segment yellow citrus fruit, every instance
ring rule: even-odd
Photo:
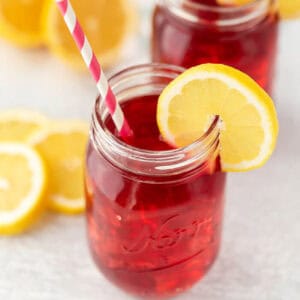
[[[82,26],[84,31],[87,36],[92,47],[104,68],[115,63],[121,53],[121,49],[125,40],[132,29],[135,19],[135,9],[132,5],[130,0],[87,0],[83,1],[79,0],[73,0],[72,4]],[[78,67],[83,67],[84,63],[74,42],[67,28],[61,15],[56,6],[55,1],[51,0],[47,0],[48,2],[45,12],[43,25],[45,38],[52,52],[71,64]]]
[[[32,135],[39,130],[44,126],[46,126],[47,120],[44,116],[36,112],[29,111],[25,110],[10,110],[8,111],[4,111],[0,112],[0,142],[26,142],[29,138]]]
[[[285,19],[297,18],[300,17],[300,0],[280,0],[279,3],[279,8],[280,16]]]
[[[300,17],[300,0],[279,0],[279,11],[281,18],[286,19],[288,19]],[[217,0],[218,3],[222,5],[243,5],[251,2],[254,0]]]
[[[32,47],[40,45],[43,43],[43,36],[41,22],[42,13],[44,5],[44,0],[0,0],[0,36],[13,43],[20,46],[28,47]]]
[[[165,88],[158,100],[157,121],[160,131],[166,141],[177,146],[185,146],[202,136],[205,132],[214,116],[219,115],[222,123],[220,127],[220,139],[221,147],[220,154],[223,171],[244,171],[260,167],[267,161],[274,149],[278,133],[278,123],[275,109],[272,100],[260,86],[247,75],[231,67],[218,64],[204,64],[189,69],[180,75]]]
[[[77,121],[70,121],[66,122],[56,122],[40,131],[30,139],[30,143],[38,151],[45,161],[49,173],[48,196],[48,206],[55,211],[65,213],[78,213],[83,211],[85,207],[83,181],[83,166],[85,150],[88,137],[88,126],[84,123]]]
[[[43,197],[45,193],[46,181],[46,174],[43,161],[35,150],[25,145],[17,143],[0,143],[0,234],[13,234],[22,232],[26,229],[38,218],[44,206]]]

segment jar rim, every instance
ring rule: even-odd
[[[250,2],[243,4],[242,4],[235,6],[215,6],[207,4],[199,3],[197,3],[192,0],[160,0],[160,1],[175,5],[187,5],[187,7],[192,8],[193,8],[205,11],[218,13],[237,13],[245,9],[248,9],[264,1],[269,2],[273,0],[253,0]]]
[[[220,120],[219,116],[214,116],[208,130],[200,137],[195,141],[187,146],[173,149],[160,151],[142,149],[130,145],[118,138],[106,128],[103,119],[105,109],[107,118],[107,110],[104,102],[98,95],[92,116],[92,120],[91,139],[95,147],[99,150],[106,151],[110,149],[114,150],[116,156],[121,157],[133,158],[141,163],[148,164],[154,163],[161,166],[156,166],[156,169],[160,174],[171,169],[165,166],[171,163],[174,170],[183,168],[192,161],[202,161],[206,158],[219,149],[219,128]],[[179,75],[185,68],[166,64],[154,63],[133,66],[120,71],[116,73],[109,78],[110,86],[118,98],[117,84],[128,79],[128,77],[132,79],[136,76],[146,76],[147,72],[153,75],[155,71],[159,76],[166,76],[168,73],[172,77]]]
[[[158,4],[167,9],[174,15],[181,19],[189,21],[192,23],[203,23],[206,25],[216,25],[220,27],[229,28],[251,22],[259,22],[267,15],[270,10],[276,8],[277,0],[253,0],[248,3],[236,6],[215,6],[206,4],[196,3],[191,0],[158,0]]]

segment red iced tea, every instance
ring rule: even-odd
[[[187,67],[204,63],[222,63],[235,67],[248,74],[269,92],[271,92],[274,73],[276,53],[277,49],[278,19],[276,1],[272,0],[253,0],[250,4],[239,7],[228,6],[224,7],[218,5],[216,0],[188,0],[180,1],[160,0],[155,10],[153,20],[152,55],[153,61],[174,64]]]
[[[156,66],[131,69],[126,73],[136,86],[127,87],[127,92],[123,93],[122,108],[134,133],[134,138],[129,142],[131,146],[119,140],[111,119],[95,112],[93,120],[91,139],[87,153],[86,180],[86,194],[88,235],[92,254],[100,270],[114,283],[125,290],[143,296],[163,296],[178,293],[188,288],[200,279],[207,271],[215,260],[219,249],[222,223],[225,180],[226,174],[219,172],[218,153],[218,139],[217,118],[212,125],[207,134],[188,148],[175,150],[162,140],[156,124],[157,93],[173,76],[162,78],[162,67]],[[148,71],[148,83],[139,84],[138,80],[146,76]],[[136,69],[140,72],[139,79],[131,75]],[[107,133],[106,129],[113,133],[115,137]]]

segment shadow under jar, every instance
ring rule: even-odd
[[[267,92],[271,93],[274,74],[277,49],[278,31],[278,0],[254,0],[247,4],[239,6],[224,6],[218,5],[216,0],[158,0],[153,17],[152,40],[152,61],[179,65],[185,67],[189,67],[205,63],[219,63],[232,66],[248,74],[260,84]]]
[[[166,85],[183,71],[181,67],[153,64],[129,68],[113,76],[109,81],[116,96],[134,133],[134,137],[126,142],[121,140],[101,98],[97,98],[92,118],[90,140],[87,152],[85,182],[87,213],[88,239],[95,262],[104,275],[112,282],[124,290],[144,297],[151,296],[167,296],[181,292],[190,287],[206,273],[213,263],[219,251],[222,223],[226,174],[219,171],[219,140],[218,117],[216,117],[205,135],[187,147],[175,149],[162,140],[156,124],[156,109],[158,96]]]

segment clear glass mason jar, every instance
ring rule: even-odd
[[[168,63],[188,67],[205,63],[221,63],[235,67],[248,74],[260,84],[267,92],[271,93],[275,67],[278,35],[278,0],[253,0],[247,4],[239,6],[217,6],[216,0],[158,0],[153,16],[152,43],[152,58],[154,62]]]
[[[126,291],[143,296],[165,296],[181,292],[193,285],[208,271],[218,254],[221,235],[226,174],[219,171],[219,140],[218,117],[216,117],[206,133],[192,144],[184,148],[174,149],[161,140],[156,123],[156,105],[158,96],[167,84],[183,71],[182,68],[168,65],[150,64],[131,67],[112,76],[109,81],[112,88],[122,106],[126,117],[134,133],[134,137],[129,144],[119,139],[102,99],[98,98],[93,112],[89,145],[87,150],[85,180],[86,193],[88,238],[92,254],[98,267],[109,280]]]

